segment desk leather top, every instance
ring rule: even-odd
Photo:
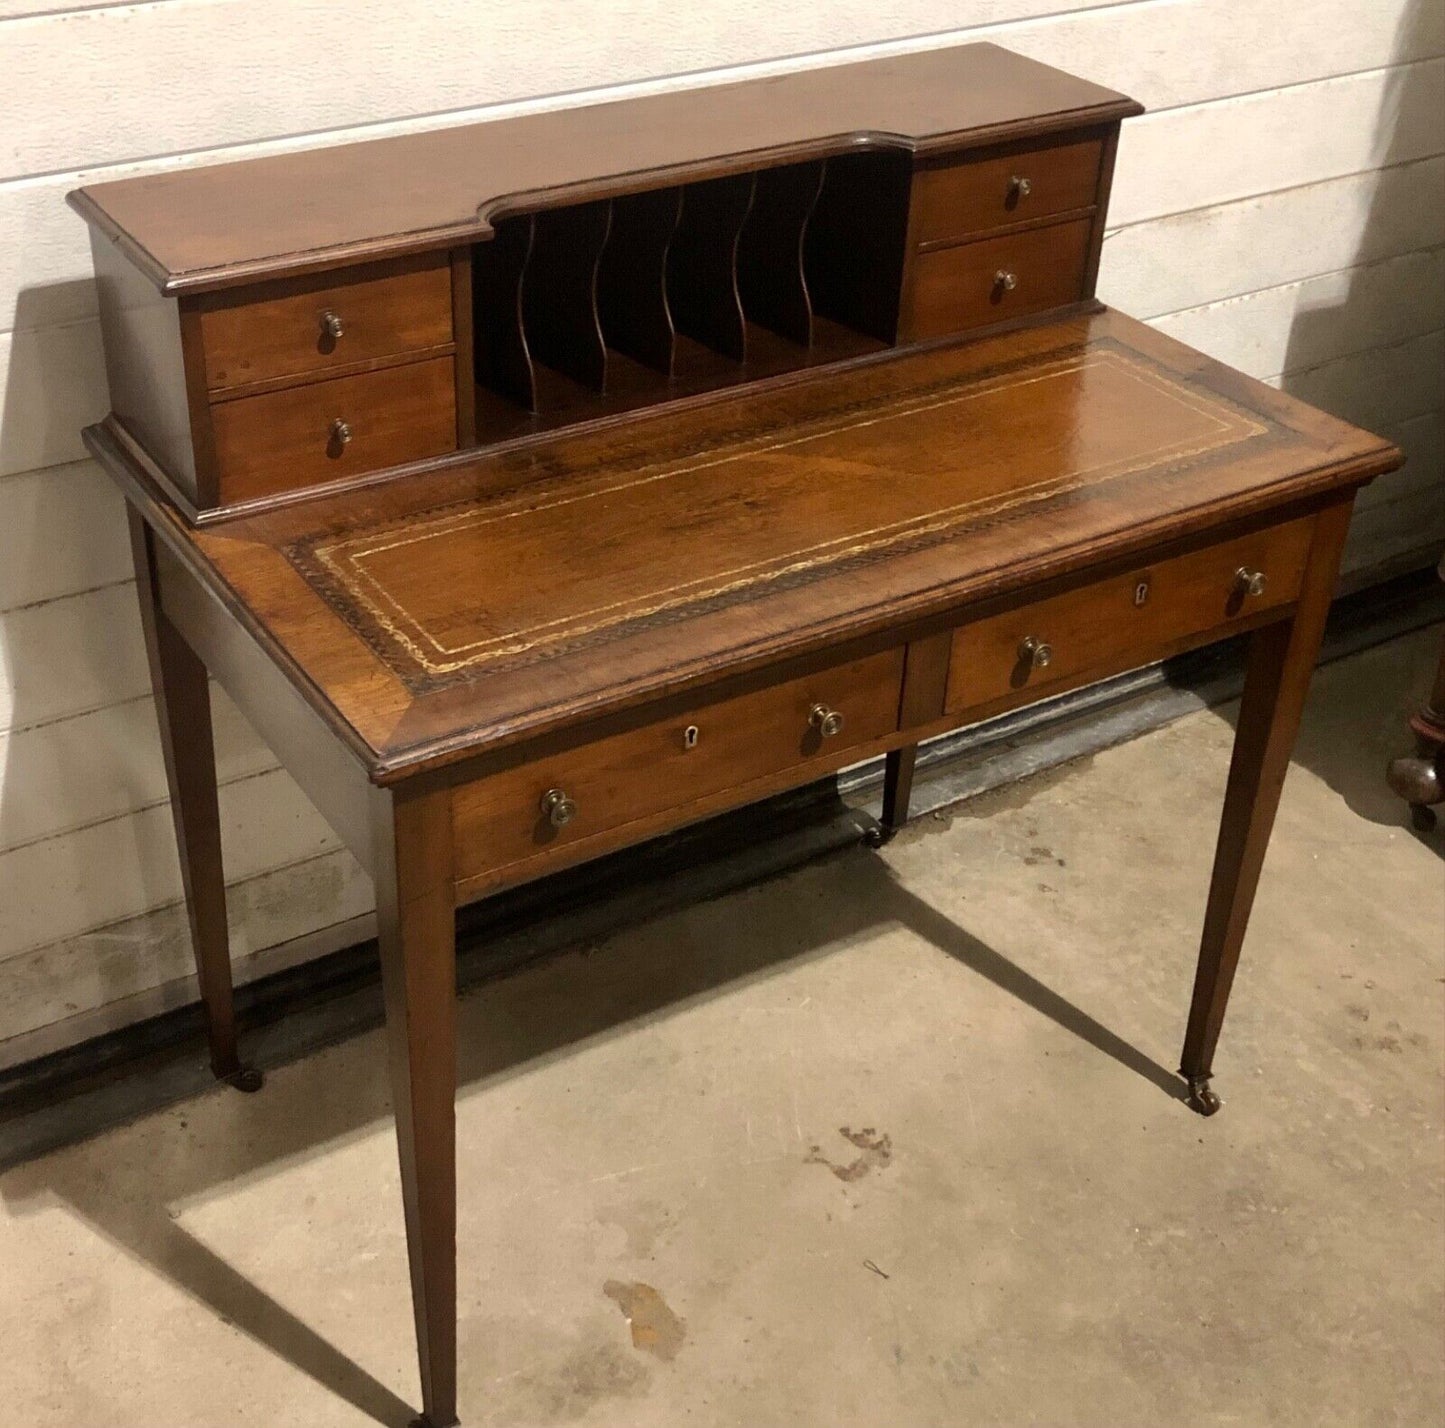
[[[426,472],[195,531],[143,489],[165,539],[261,640],[382,781],[836,644],[907,631],[1008,592],[1368,480],[1400,463],[1394,447],[1263,386],[1114,312],[973,342],[868,361],[817,381],[798,380],[532,440]]]

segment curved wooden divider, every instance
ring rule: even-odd
[[[828,159],[823,184],[804,238],[804,265],[814,313],[887,344],[896,342],[912,178],[912,157],[904,151],[878,147],[835,156]]]
[[[746,319],[738,288],[737,259],[739,240],[753,202],[757,174],[746,173],[685,186],[680,218],[667,259],[667,293],[677,331],[738,362],[746,361]]]
[[[869,149],[516,215],[497,222],[495,238],[473,248],[478,433],[492,441],[873,351],[895,340],[912,160],[904,153]]]
[[[612,200],[599,201],[535,213],[534,238],[522,285],[522,318],[526,339],[534,360],[597,393],[606,390],[607,353],[598,314],[597,275],[612,219]],[[548,402],[550,384],[538,373],[536,410],[542,410]]]
[[[606,345],[671,378],[675,370],[676,332],[667,293],[668,256],[681,215],[683,192],[681,188],[668,188],[619,197],[613,201],[612,227],[602,254],[598,280],[599,320]]]
[[[825,162],[820,160],[759,171],[752,206],[741,234],[738,250],[738,285],[745,317],[807,348],[812,345],[813,315],[804,264],[804,249],[809,222],[819,198],[825,175]]]
[[[494,239],[473,249],[473,318],[476,381],[482,388],[497,392],[529,411],[536,411],[535,375],[523,321],[523,281],[533,243],[534,225],[531,214],[499,222]]]

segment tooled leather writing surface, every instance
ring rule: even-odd
[[[663,413],[457,462],[453,468],[270,513],[188,536],[388,768],[500,743],[695,680],[939,610],[1075,565],[1334,485],[1330,472],[1389,460],[1389,447],[1204,359],[1114,313],[966,345],[926,351],[838,374],[834,381],[729,397],[684,413]]]
[[[289,553],[328,602],[346,614],[395,671],[419,692],[485,674],[491,666],[534,662],[557,650],[764,594],[767,587],[804,585],[899,549],[939,543],[970,523],[1101,482],[1203,456],[1269,433],[1269,426],[1224,400],[1191,390],[1116,345],[1101,343],[1049,360],[822,413],[796,427],[767,430],[681,460],[616,467],[542,498],[529,492],[407,516],[342,537],[299,542]],[[978,435],[995,427],[1016,430],[1010,449],[984,446]],[[926,445],[901,435],[917,422]],[[520,582],[508,576],[527,569],[540,577]],[[708,538],[726,528],[727,541]]]

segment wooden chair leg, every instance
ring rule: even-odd
[[[377,791],[374,837],[378,918],[390,1070],[399,1153],[424,1413],[422,1428],[449,1428],[456,1423],[456,1203],[455,1174],[456,996],[453,871],[449,796],[444,790],[413,795]]]
[[[1189,1105],[1206,1116],[1218,1111],[1220,1100],[1210,1085],[1213,1059],[1299,722],[1325,627],[1352,505],[1348,502],[1319,515],[1298,605],[1292,618],[1263,627],[1253,634],[1222,816],[1181,1067],[1189,1085]]]
[[[141,617],[157,714],[195,962],[206,1021],[211,1065],[216,1076],[250,1092],[261,1086],[260,1072],[242,1066],[238,1055],[209,688],[206,668],[165,616],[159,605],[153,533],[139,515],[131,508],[128,513]]]

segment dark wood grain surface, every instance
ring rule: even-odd
[[[1194,634],[1208,632],[1219,639],[1265,612],[1296,602],[1313,532],[1312,519],[1302,518],[1215,543],[1199,550],[1112,574],[1105,579],[968,623],[956,632],[946,709],[990,714],[1138,664],[1142,652],[1168,649]],[[1026,640],[1048,648],[1047,662],[1038,666],[1024,655]],[[1261,577],[1261,588],[1255,591],[1238,575],[1242,570]]]
[[[912,281],[904,297],[900,328],[901,336],[914,341],[958,333],[1059,307],[1085,298],[1084,282],[1092,223],[1090,219],[1078,219],[919,253],[912,263]]]
[[[211,418],[220,467],[218,490],[222,501],[240,500],[418,460],[456,450],[456,385],[452,359],[449,354],[213,404]],[[337,437],[337,423],[345,423],[346,441]]]
[[[760,155],[780,162],[871,144],[897,146],[923,153],[1010,139],[1024,128],[1038,132],[1118,119],[1141,111],[1131,99],[989,44],[975,44],[422,133],[88,186],[71,195],[71,203],[169,292],[196,290],[278,273],[489,237],[492,220],[542,195],[587,197],[589,188],[624,191],[631,176],[638,187],[758,166]]]
[[[596,838],[652,815],[669,813],[782,772],[799,784],[856,760],[859,752],[897,729],[904,656],[901,647],[718,702],[701,701],[639,728],[548,753],[465,786],[454,796],[456,872],[472,893],[519,877],[518,866],[567,849],[570,862],[591,855]],[[554,826],[541,807],[543,796],[555,787],[575,803],[576,812],[563,827]],[[838,714],[839,729],[825,735],[811,716],[816,706]]]
[[[967,163],[934,163],[922,168],[913,180],[913,201],[917,208],[915,238],[922,245],[954,241],[999,227],[1093,207],[1098,192],[1103,140],[1096,138],[1041,145],[1035,142],[1002,146],[997,152],[971,157]]]
[[[240,289],[202,301],[198,310],[208,385],[213,392],[313,372],[323,372],[357,363],[441,346],[454,340],[449,256],[444,252],[389,264],[267,285],[260,290]],[[322,320],[332,314],[340,331],[329,332]]]

